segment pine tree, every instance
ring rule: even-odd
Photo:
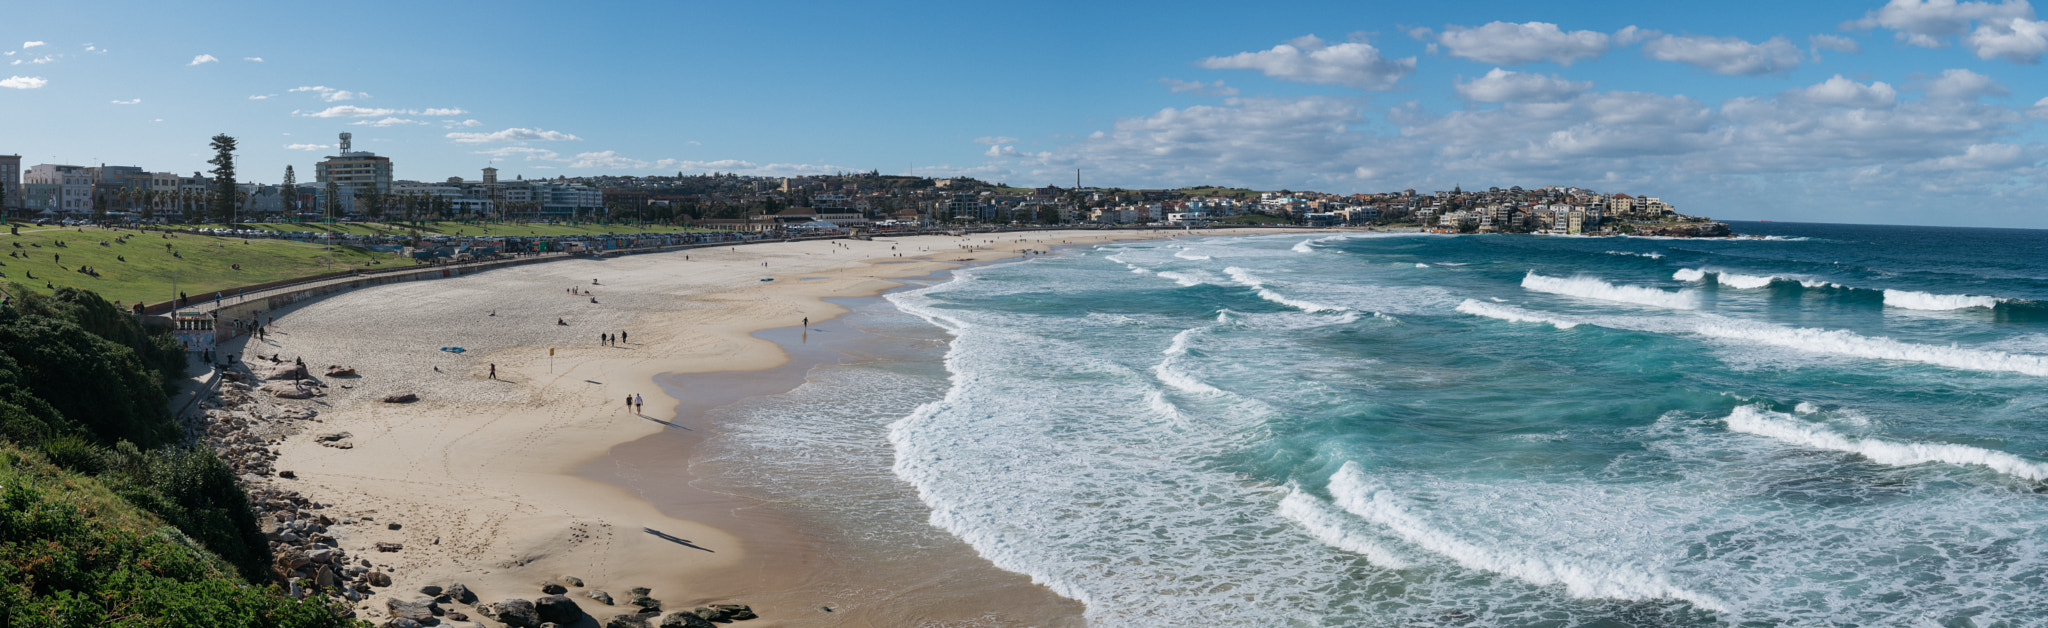
[[[283,180],[280,188],[281,202],[281,210],[286,212],[295,217],[299,208],[297,204],[298,199],[296,178],[292,165],[287,165]]]
[[[233,157],[233,152],[237,146],[236,139],[222,133],[211,138],[211,146],[217,154],[207,162],[215,166],[211,173],[215,179],[217,193],[214,198],[214,213],[231,225],[234,221],[234,210],[237,187]]]

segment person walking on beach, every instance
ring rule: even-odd
[[[644,398],[638,394],[633,395],[636,414],[644,414]]]
[[[629,411],[633,409],[633,405],[634,395],[630,394],[625,396],[625,406]]]
[[[494,363],[489,364],[489,378],[494,380],[498,379],[496,373],[496,368]]]

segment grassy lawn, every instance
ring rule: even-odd
[[[305,231],[368,235],[405,235],[416,232],[424,235],[566,236],[632,233],[663,233],[696,232],[705,230],[659,224],[607,224],[587,223],[565,224],[499,222],[472,223],[468,222],[427,222],[421,225],[363,222],[346,222],[342,223],[242,223],[236,228],[255,229],[282,232]],[[215,224],[201,227],[223,228],[227,226]]]
[[[23,227],[19,236],[0,231],[0,283],[20,283],[42,292],[52,285],[84,288],[125,304],[167,301],[181,290],[196,299],[220,290],[347,269],[351,267],[381,269],[415,262],[354,247],[326,247],[315,244],[263,239],[248,240],[120,229]],[[89,266],[101,274],[97,278],[77,271],[82,266]],[[116,240],[126,235],[125,244]]]

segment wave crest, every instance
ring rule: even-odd
[[[1467,299],[1456,307],[1456,311],[1473,315],[1515,322],[1548,323],[1561,330],[1576,327],[1578,323],[1543,316],[1514,307],[1483,302],[1472,299]]]
[[[1731,431],[1755,435],[1805,447],[1857,454],[1875,463],[1892,466],[1911,466],[1935,462],[1957,465],[1983,466],[2004,474],[2035,481],[2048,480],[2048,464],[2033,462],[2009,453],[1956,444],[1942,443],[1898,442],[1850,437],[1820,425],[1798,420],[1791,415],[1744,405],[1735,409],[1724,421]]]
[[[1619,286],[1591,277],[1581,276],[1562,278],[1544,276],[1531,271],[1525,277],[1521,284],[1523,288],[1534,291],[1584,298],[1630,303],[1675,309],[1696,309],[1699,305],[1699,297],[1695,292],[1688,290],[1673,292],[1635,286]]]
[[[1997,297],[1966,295],[1944,295],[1913,291],[1886,289],[1884,293],[1884,306],[1906,309],[1937,311],[1976,308],[1994,308],[2005,300]]]

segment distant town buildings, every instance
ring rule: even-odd
[[[783,177],[748,176],[730,173],[501,179],[495,167],[482,168],[479,179],[452,177],[436,181],[397,179],[392,158],[352,149],[350,134],[342,134],[339,152],[315,164],[313,181],[287,190],[245,171],[235,194],[237,220],[398,220],[470,217],[546,220],[605,218],[661,221],[735,230],[951,224],[1035,224],[1058,223],[1192,225],[1241,222],[1316,225],[1408,225],[1443,231],[1572,234],[1686,230],[1707,220],[1680,214],[1661,198],[1559,186],[1385,192],[1342,195],[1307,191],[1260,191],[1213,187],[1170,189],[1016,187],[964,177],[938,179],[867,172]],[[184,176],[131,166],[40,164],[22,170],[18,156],[0,155],[0,182],[8,183],[4,203],[12,215],[77,218],[106,216],[198,220],[219,192],[202,172]]]

